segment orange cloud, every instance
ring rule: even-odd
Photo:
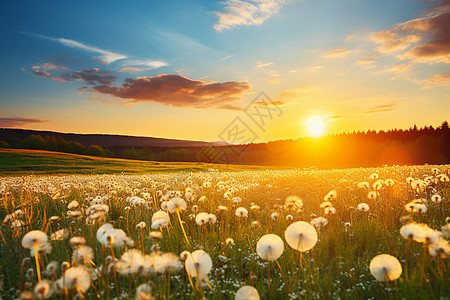
[[[269,83],[273,83],[278,84],[280,81],[280,79],[276,78],[268,78],[263,80],[265,80],[265,81]]]
[[[281,93],[277,95],[277,98],[285,100],[295,100],[300,98],[304,96],[304,94],[315,89],[315,87],[309,87],[307,88],[298,88],[284,91]]]
[[[352,53],[352,50],[350,50],[341,48],[339,49],[335,49],[330,51],[323,55],[322,56],[322,57],[327,58],[331,58],[344,57]]]
[[[429,85],[450,86],[450,74],[445,75],[441,74],[437,74],[433,76],[432,77],[425,80],[422,82],[424,83],[428,85]]]
[[[122,68],[119,72],[137,72],[144,71],[144,69],[140,68],[128,67],[124,67],[126,68]]]
[[[89,91],[100,94],[107,94],[116,98],[129,99],[130,103],[147,102],[158,103],[169,106],[178,107],[213,108],[237,110],[241,108],[230,103],[240,100],[243,94],[251,92],[251,85],[246,81],[217,82],[209,81],[194,80],[175,74],[163,74],[150,77],[127,78],[123,84],[119,87],[107,85],[99,85],[91,88]]]
[[[19,127],[32,123],[39,123],[48,122],[48,120],[39,119],[35,118],[21,117],[0,117],[0,127]]]
[[[414,19],[407,22],[398,24],[387,30],[373,33],[372,40],[381,45],[378,50],[385,53],[400,52],[397,56],[401,59],[409,59],[416,62],[435,63],[439,62],[450,63],[450,12],[448,6],[442,6],[432,15],[427,17]],[[442,12],[442,7],[447,10]]]

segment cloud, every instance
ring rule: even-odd
[[[161,74],[150,77],[139,77],[135,79],[127,78],[123,84],[119,87],[107,85],[100,85],[92,87],[89,91],[99,94],[105,94],[110,95],[116,98],[127,99],[132,103],[147,102],[158,103],[169,106],[176,107],[188,107],[201,108],[238,109],[238,107],[230,104],[233,102],[240,100],[243,94],[251,92],[251,85],[246,81],[240,81],[222,82],[194,80],[175,74]]]
[[[286,103],[282,101],[276,100],[278,101],[271,101],[270,104],[273,105],[279,105],[277,106],[285,105]],[[261,101],[257,101],[252,103],[252,104],[256,105],[267,106],[267,102]]]
[[[267,67],[274,64],[272,63],[274,62],[265,62],[257,61],[255,67],[253,68],[262,68]]]
[[[0,127],[19,127],[32,123],[39,123],[48,122],[48,120],[44,120],[35,118],[19,117],[0,117]]]
[[[141,68],[129,67],[125,67],[123,68],[118,72],[140,72],[145,70]]]
[[[434,6],[434,14],[426,17],[413,19],[404,23],[397,24],[387,30],[376,32],[372,34],[372,41],[382,45],[377,48],[380,52],[390,53],[398,53],[397,57],[401,59],[408,59],[414,62],[425,63],[437,63],[439,62],[450,63],[450,5],[446,1]],[[446,11],[442,11],[443,7]]]
[[[389,103],[389,104],[378,105],[373,107],[366,111],[363,112],[365,113],[373,113],[384,112],[393,111],[396,107],[397,106],[393,103]]]
[[[116,102],[101,98],[93,98],[91,99],[87,99],[83,101],[88,102],[90,102],[103,104],[110,105],[126,107],[132,107],[132,103],[129,102],[131,101],[120,101]]]
[[[325,54],[322,55],[322,57],[327,58],[331,58],[344,57],[348,55],[354,51],[350,50],[341,48],[339,49],[335,49],[330,51]]]
[[[271,83],[278,84],[280,81],[280,79],[276,78],[268,78],[264,79],[266,82]]]
[[[51,75],[47,72],[46,71],[36,70],[38,71],[34,71],[30,73],[34,76],[46,78],[50,78]]]
[[[450,86],[450,74],[445,75],[441,74],[437,74],[421,82],[427,85],[449,86]]]
[[[51,63],[53,62],[45,62],[47,63],[36,64],[31,67],[34,70],[68,70],[70,69],[62,65]]]
[[[221,31],[243,25],[261,25],[266,20],[278,12],[280,4],[284,3],[284,0],[227,0],[221,3],[225,6],[222,12],[215,12],[219,20],[213,27],[217,31]]]
[[[77,71],[63,74],[59,76],[54,76],[49,79],[66,82],[73,81],[82,81],[90,85],[95,85],[99,84],[104,85],[109,85],[116,80],[116,76],[112,75],[112,72],[107,70],[101,70],[97,68],[92,68],[94,69],[89,69],[81,71]]]
[[[412,65],[410,64],[396,64],[384,70],[383,72],[391,72],[401,74],[408,72],[412,67]]]
[[[277,95],[277,98],[289,101],[290,100],[295,100],[300,98],[304,96],[305,94],[306,93],[311,91],[315,89],[315,87],[308,87],[306,88],[297,88],[289,90],[284,91],[281,93]]]
[[[146,67],[146,71],[147,70],[168,66],[168,63],[165,62],[160,60],[143,59],[139,60],[131,60],[127,59],[122,62],[122,65],[127,66],[139,66]]]
[[[127,56],[123,54],[103,49],[93,46],[89,46],[71,39],[60,38],[56,38],[41,36],[42,37],[55,41],[65,46],[72,48],[80,49],[85,51],[99,54],[99,56],[93,57],[93,60],[105,64],[109,64],[118,60],[127,58]]]

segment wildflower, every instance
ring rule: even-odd
[[[83,264],[87,264],[91,262],[94,256],[93,249],[87,246],[83,245],[78,247],[77,248],[73,253],[72,256],[72,264],[75,265]]]
[[[187,251],[183,251],[180,255],[180,260],[185,261],[190,253]]]
[[[368,204],[364,203],[359,203],[357,206],[357,210],[362,212],[366,212],[369,211],[370,208]]]
[[[259,300],[260,298],[260,296],[256,288],[246,285],[247,286],[243,286],[237,290],[235,297],[235,300]]]
[[[50,239],[53,241],[62,241],[68,238],[70,231],[67,229],[60,229],[62,230],[55,231],[55,232],[51,234]]]
[[[323,209],[328,208],[326,207],[330,207],[334,204],[330,203],[332,202],[326,201],[324,203],[323,201],[320,205],[320,208]]]
[[[257,244],[256,249],[257,253],[261,258],[265,260],[272,261],[277,259],[283,254],[284,250],[284,244],[282,239],[278,235],[272,234],[266,234],[260,238]]]
[[[441,202],[442,201],[442,197],[438,194],[434,194],[433,196],[432,194],[431,201],[435,203],[436,203],[436,204]]]
[[[252,204],[254,205],[251,205],[250,209],[254,211],[259,211],[260,210],[260,206],[256,205],[257,204]]]
[[[379,177],[380,176],[376,173],[374,173],[370,175],[370,179],[373,180],[377,180]]]
[[[406,204],[405,207],[406,210],[411,213],[418,213],[416,212],[426,213],[427,211],[427,207],[425,204],[421,203],[418,203],[413,201],[411,202]]]
[[[368,182],[359,182],[357,185],[358,188],[360,189],[365,188],[369,188],[370,186]]]
[[[336,190],[334,190],[330,191],[324,198],[324,201],[329,201],[336,200],[337,198],[337,194]]]
[[[162,232],[158,231],[151,231],[150,233],[150,237],[156,240],[157,241],[161,239],[163,235]]]
[[[163,228],[167,226],[170,222],[170,219],[168,214],[164,211],[158,211],[152,215],[152,223],[151,228],[154,229]]]
[[[146,223],[145,222],[141,222],[139,223],[135,226],[136,230],[140,230],[145,228],[146,227]]]
[[[445,174],[442,174],[438,175],[439,180],[442,182],[448,182],[450,181],[449,177]]]
[[[69,289],[75,288],[80,294],[80,292],[82,293],[86,292],[89,288],[91,284],[91,279],[89,271],[84,267],[72,267],[67,269],[64,275],[65,282],[65,286]]]
[[[336,209],[334,207],[330,206],[328,208],[327,206],[324,210],[324,214],[326,215],[331,214],[336,214]]]
[[[68,208],[69,210],[76,209],[79,207],[79,203],[75,200],[71,202],[70,202],[68,206]]]
[[[118,272],[123,275],[141,273],[145,275],[150,274],[153,270],[154,257],[160,255],[155,254],[153,258],[148,255],[144,255],[140,250],[136,249],[130,249],[124,253],[120,259],[116,264]]]
[[[22,239],[22,246],[25,248],[39,247],[45,244],[47,244],[48,239],[47,235],[43,232],[38,230],[34,230],[25,234],[23,238]]]
[[[135,299],[138,300],[152,300],[157,299],[152,296],[152,288],[149,284],[145,283],[140,285],[139,285],[136,290],[136,294]]]
[[[235,215],[239,217],[248,217],[248,210],[246,208],[242,207],[238,207],[235,212]]]
[[[395,183],[396,182],[392,179],[386,179],[385,181],[385,185],[389,187],[392,187]]]
[[[221,205],[219,205],[218,208],[219,211],[227,211],[228,209],[228,207]]]
[[[212,224],[216,223],[217,219],[216,215],[212,214],[208,214],[208,222]]]
[[[173,197],[169,202],[167,208],[170,213],[183,211],[186,210],[187,206],[186,202],[181,198],[177,197]]]
[[[425,238],[425,230],[426,226],[423,224],[412,223],[408,223],[400,228],[400,233],[404,239],[412,239],[418,242],[423,242]]]
[[[210,271],[212,267],[212,262],[211,258],[208,253],[202,250],[197,250],[187,256],[185,262],[185,266],[186,270],[190,276],[200,278],[207,276]]]
[[[293,220],[293,216],[289,214],[289,215],[286,216],[286,220],[288,221],[292,221]]]
[[[48,276],[52,276],[56,274],[57,270],[58,270],[59,264],[57,261],[53,261],[49,263],[48,263],[46,267],[46,271],[45,271]]]
[[[371,200],[375,200],[378,196],[378,193],[375,191],[370,191],[367,196],[367,198]]]
[[[226,244],[229,245],[234,245],[234,240],[231,238],[227,238],[225,241]]]
[[[233,199],[232,197],[232,202],[235,204],[239,203],[243,200],[239,197],[234,197]]]
[[[450,239],[450,223],[447,223],[447,224],[441,227],[441,231],[443,236],[448,239],[449,237]]]
[[[277,212],[273,212],[271,215],[271,219],[275,221],[279,219],[279,213]]]
[[[198,214],[197,215],[195,218],[196,222],[198,225],[202,225],[208,223],[208,213],[203,212]]]
[[[34,293],[37,295],[38,299],[47,299],[51,297],[52,295],[51,283],[49,280],[45,280],[45,279],[36,284],[36,285],[34,289]]]
[[[52,223],[56,223],[60,222],[61,218],[58,216],[53,216],[49,218],[49,221]]]
[[[313,248],[317,242],[318,237],[315,227],[307,223],[302,221],[298,221],[288,226],[285,232],[285,238],[288,244],[294,249],[302,252],[307,251]]]
[[[71,245],[77,247],[85,244],[86,243],[86,239],[82,237],[74,237],[70,239],[70,243],[73,244]]]
[[[210,188],[212,186],[210,182],[204,182],[202,186],[205,188]]]
[[[402,267],[400,263],[397,258],[388,254],[381,254],[376,256],[371,260],[369,268],[372,275],[379,281],[393,281],[397,279],[401,276],[402,272]]]
[[[108,223],[106,223],[104,224],[98,228],[96,235],[97,240],[100,242],[102,237],[105,233],[107,231],[112,228],[113,228],[112,224]]]
[[[309,222],[317,229],[321,229],[319,228],[324,227],[328,224],[328,220],[326,218],[322,217],[317,217],[313,219]]]
[[[79,211],[71,211],[71,210],[67,212],[67,215],[70,217],[74,220],[76,220],[82,217],[82,213]]]
[[[440,238],[438,242],[435,244],[431,244],[429,248],[428,247],[429,252],[432,257],[437,257],[445,259],[450,255],[450,245],[448,241],[442,238]]]
[[[380,190],[383,186],[383,182],[382,180],[378,180],[374,182],[372,186],[375,190]]]
[[[161,255],[156,257],[155,256],[154,267],[155,271],[158,273],[163,274],[170,273],[174,273],[181,269],[183,266],[180,261],[178,256],[172,253],[165,253]]]

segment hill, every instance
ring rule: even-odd
[[[122,159],[106,158],[57,152],[37,150],[9,149],[4,149],[0,148],[0,176],[36,174],[91,174],[138,173],[161,172],[192,171],[206,171],[210,169],[216,169],[220,171],[236,171],[266,169],[267,167],[238,165],[223,165],[195,162],[182,163],[178,162],[165,162],[143,161]]]
[[[68,141],[74,141],[79,143],[86,147],[93,145],[99,145],[105,148],[116,147],[141,147],[145,146],[154,147],[201,147],[212,143],[197,141],[183,140],[160,138],[121,135],[99,134],[86,134],[64,133],[49,131],[43,131],[19,129],[0,128],[0,139],[9,143],[15,138],[22,140],[33,134],[43,136],[41,137],[48,136],[61,137]]]

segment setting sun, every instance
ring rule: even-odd
[[[318,137],[324,134],[327,124],[322,121],[320,117],[316,116],[309,118],[306,123],[308,126],[309,133],[314,137]]]

